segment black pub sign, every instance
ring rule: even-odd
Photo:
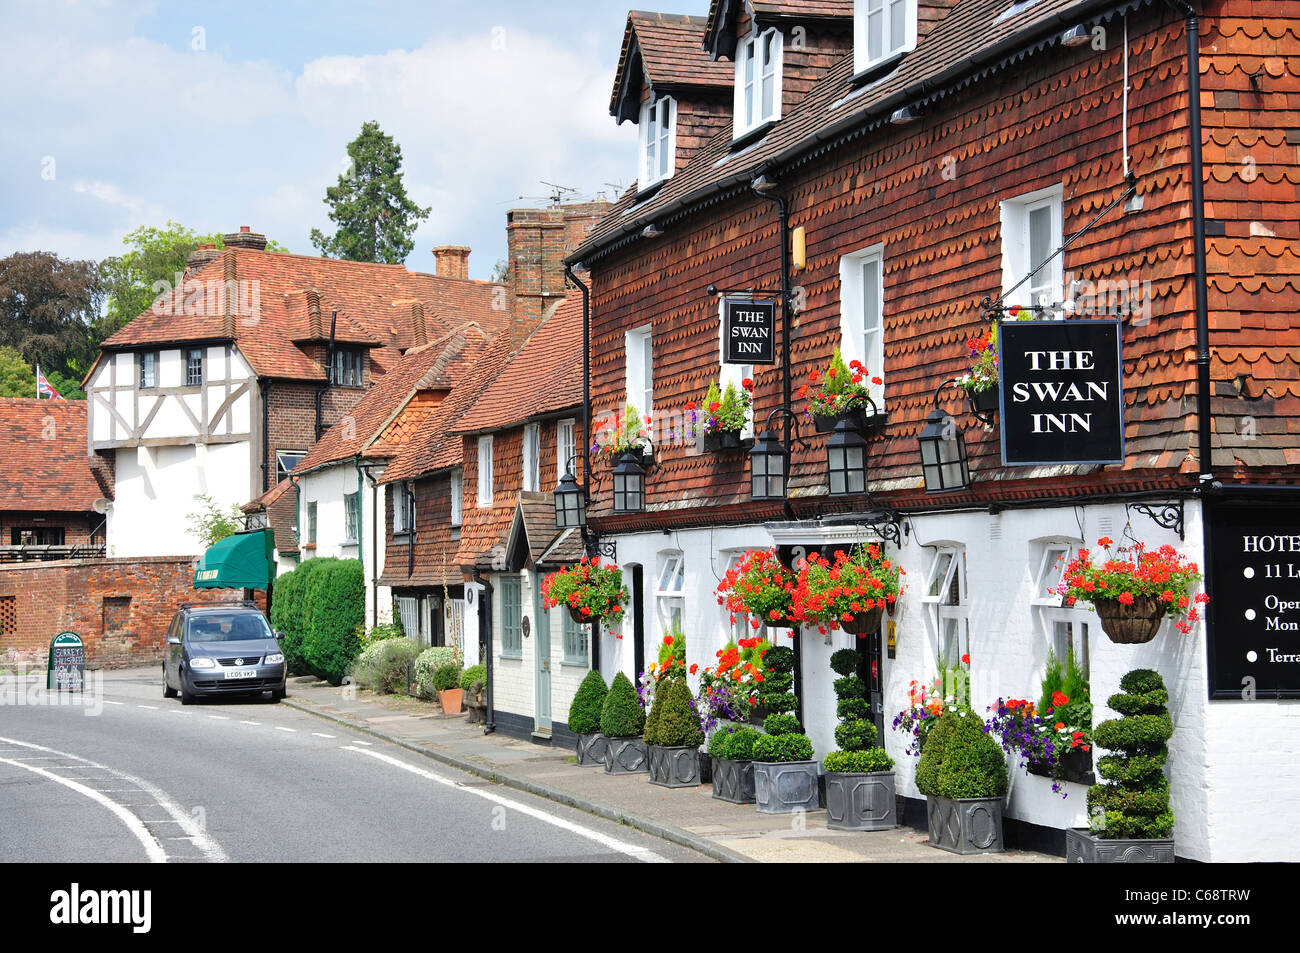
[[[731,364],[775,364],[775,302],[762,302],[750,300],[729,298],[724,301],[723,344],[723,362]]]
[[[999,326],[999,375],[1003,465],[1103,464],[1124,462],[1124,445],[1121,337],[1119,320],[1008,321]]]
[[[1215,699],[1300,698],[1300,501],[1270,500],[1209,500],[1206,505],[1206,589],[1210,599],[1206,609],[1209,698]]]

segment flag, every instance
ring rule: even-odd
[[[57,392],[40,371],[39,366],[37,364],[36,373],[37,397],[60,400],[65,399]]]

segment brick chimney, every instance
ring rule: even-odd
[[[433,248],[435,260],[435,274],[439,277],[459,279],[468,279],[468,260],[471,250],[468,246],[445,245]]]
[[[195,250],[190,253],[187,259],[186,265],[188,269],[193,269],[205,262],[217,258],[220,254],[213,244],[199,244]]]
[[[510,328],[512,350],[522,344],[540,322],[549,305],[562,299],[565,294],[564,260],[581,242],[590,230],[608,211],[611,204],[602,199],[593,202],[534,209],[516,209],[507,213],[509,285],[513,306]]]
[[[245,248],[257,250],[265,250],[267,243],[265,235],[251,232],[250,226],[240,226],[239,232],[226,234],[222,237],[226,247]]]
[[[319,291],[313,287],[306,292],[308,317],[308,333],[311,340],[323,340],[322,322]]]

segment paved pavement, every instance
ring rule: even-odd
[[[796,862],[898,862],[971,863],[1060,862],[1060,857],[1021,851],[963,857],[929,847],[927,833],[904,827],[891,831],[856,833],[827,830],[824,809],[798,817],[759,814],[752,806],[732,804],[712,798],[710,786],[670,790],[649,783],[645,775],[611,776],[598,767],[578,767],[573,751],[506,737],[501,734],[483,735],[483,725],[469,724],[465,715],[444,716],[436,703],[399,696],[381,696],[349,686],[335,688],[308,678],[291,683],[287,704],[354,727],[437,760],[512,787],[615,820],[725,861]]]

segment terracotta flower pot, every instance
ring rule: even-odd
[[[855,614],[849,622],[841,620],[840,627],[846,632],[857,635],[867,635],[877,630],[880,626],[884,612],[883,608],[877,607],[864,612]]]
[[[1108,637],[1117,644],[1141,644],[1151,641],[1158,631],[1166,610],[1166,605],[1153,596],[1136,596],[1131,604],[1124,604],[1115,599],[1095,599],[1093,603],[1095,610]]]
[[[449,715],[460,714],[462,710],[463,693],[463,689],[459,688],[455,688],[439,691],[439,701],[444,713]]]

